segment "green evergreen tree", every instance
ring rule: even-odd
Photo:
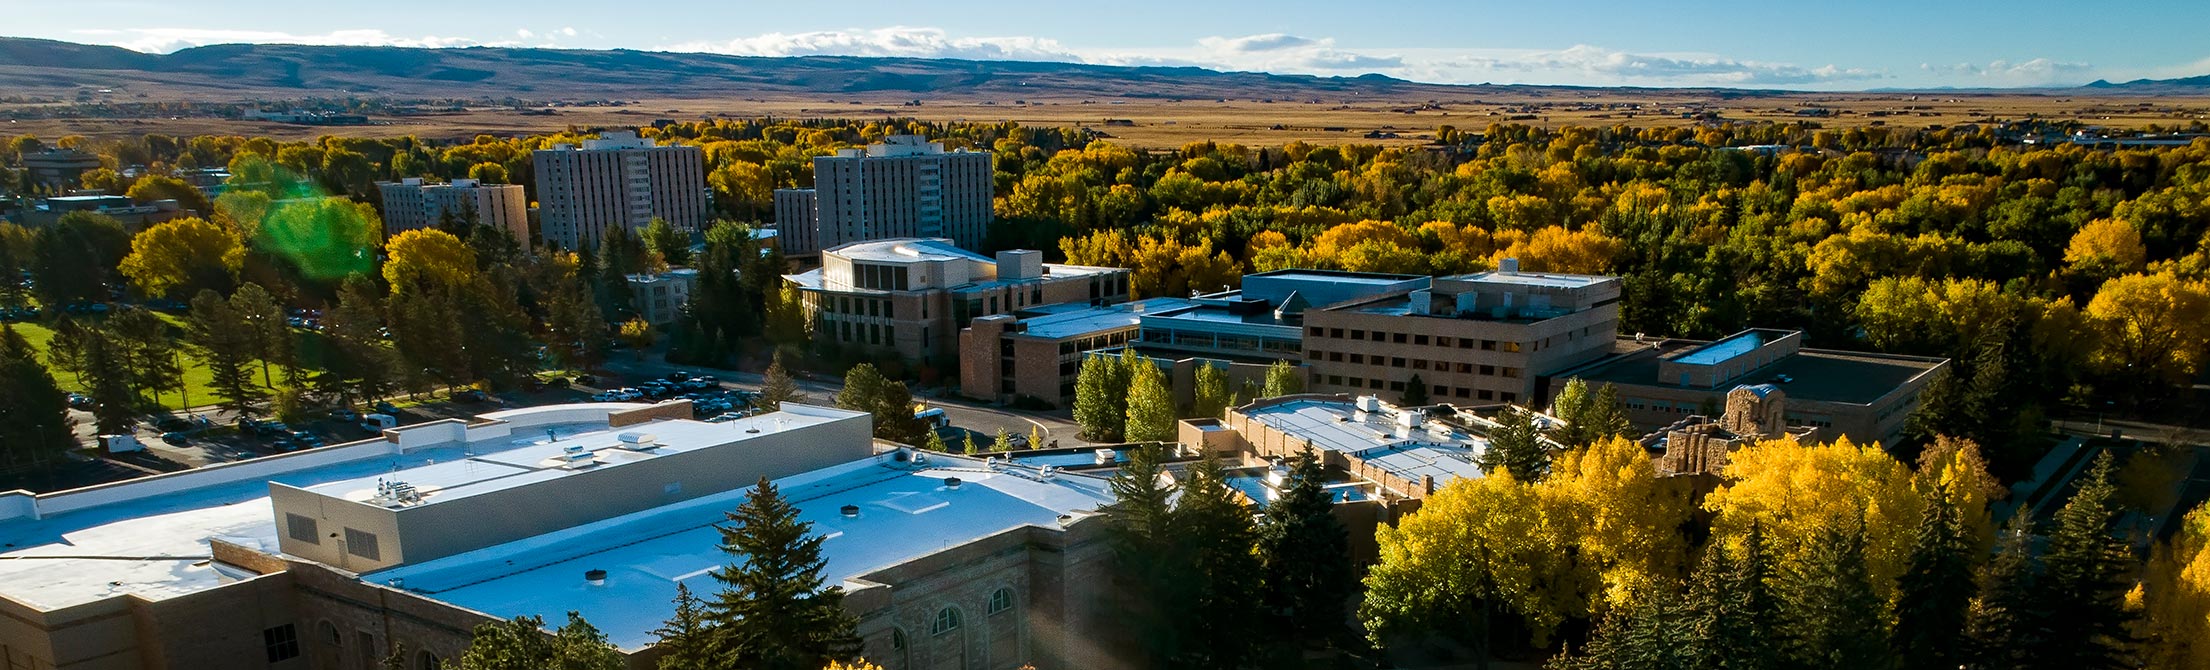
[[[58,460],[77,447],[68,410],[66,394],[45,366],[41,365],[32,346],[11,324],[0,324],[0,469],[41,466]]]
[[[923,448],[929,451],[943,453],[949,453],[949,448],[943,438],[941,433],[931,430],[927,436],[924,443]]]
[[[183,386],[183,371],[175,347],[176,338],[170,333],[168,323],[151,311],[138,307],[124,307],[108,317],[104,328],[123,359],[123,369],[128,372],[128,384],[134,391],[152,394],[153,398],[147,398],[148,404],[156,404],[160,393],[180,390]]]
[[[781,352],[776,352],[773,356],[770,365],[765,372],[760,392],[754,401],[755,406],[764,411],[778,411],[785,402],[805,403],[806,397],[799,388],[796,380],[788,371],[784,364]]]
[[[1159,447],[1140,447],[1130,451],[1128,458],[1107,484],[1115,500],[1104,508],[1110,545],[1115,556],[1114,587],[1109,592],[1137,648],[1135,667],[1167,667],[1169,660],[1178,656],[1186,634],[1175,617],[1187,592],[1179,567],[1185,564],[1171,501],[1175,490],[1167,483]]]
[[[714,630],[713,656],[722,666],[757,670],[818,670],[831,661],[851,661],[859,650],[855,617],[842,608],[842,587],[826,584],[822,573],[827,561],[820,555],[823,537],[812,533],[812,524],[799,519],[798,512],[764,476],[737,510],[727,515],[732,525],[720,527],[723,551],[731,557],[731,563],[712,574],[725,587],[706,605],[704,617]]]
[[[1220,366],[1209,361],[1198,364],[1193,374],[1193,401],[1189,418],[1222,418],[1227,408],[1235,402],[1229,385],[1226,373]]]
[[[1254,550],[1258,533],[1243,495],[1227,484],[1219,461],[1209,455],[1188,469],[1172,516],[1176,540],[1185,547],[1177,555],[1189,561],[1177,569],[1183,580],[1180,606],[1173,610],[1174,625],[1186,632],[1188,641],[1170,667],[1202,669],[1247,667],[1254,662],[1262,643],[1259,624],[1264,620],[1263,599],[1251,597],[1261,590],[1263,569]]]
[[[1899,578],[1895,608],[1896,624],[1891,645],[1903,670],[1956,670],[1965,658],[1965,634],[1967,614],[1974,591],[1971,562],[1971,541],[1944,491],[1930,497],[1903,574]]]
[[[1539,481],[1546,476],[1551,457],[1549,447],[1542,442],[1540,429],[1536,427],[1530,414],[1514,407],[1506,407],[1495,421],[1500,425],[1489,433],[1487,446],[1478,457],[1479,464],[1486,474],[1501,468],[1508,469],[1518,480],[1530,482]]]
[[[231,307],[245,323],[253,358],[259,362],[263,387],[275,388],[272,366],[286,366],[287,371],[295,362],[296,346],[286,320],[284,311],[273,294],[258,284],[249,282],[241,286],[230,297]]]
[[[677,581],[677,595],[673,599],[674,611],[661,627],[652,631],[656,639],[654,649],[662,654],[657,668],[661,670],[713,670],[715,661],[711,655],[714,630],[707,617],[703,603],[695,597],[684,583]]]
[[[1593,442],[1594,430],[1588,423],[1595,401],[1586,382],[1577,377],[1570,379],[1553,400],[1551,414],[1565,423],[1551,430],[1551,438],[1569,448],[1583,447]]]
[[[2044,647],[2050,636],[2051,613],[2042,608],[2039,593],[2042,587],[2030,546],[2027,515],[2013,517],[2012,527],[2003,531],[1994,556],[1983,570],[1979,593],[1970,610],[1966,630],[1969,654],[1967,666],[1976,670],[2003,670],[2032,667],[2038,650]]]
[[[1727,560],[1729,568],[1714,595],[1718,605],[1705,648],[1711,658],[1720,659],[1729,670],[1779,670],[1783,668],[1782,651],[1794,637],[1794,631],[1774,624],[1782,619],[1782,603],[1774,584],[1777,572],[1761,526],[1753,523],[1741,541],[1740,555]]]
[[[888,380],[872,364],[862,363],[852,367],[846,374],[843,389],[836,395],[836,403],[840,408],[868,412],[873,416],[875,437],[910,445],[922,443],[926,438],[927,427],[915,417],[914,403],[905,383]]]
[[[1125,439],[1130,442],[1170,442],[1175,440],[1175,414],[1172,394],[1164,375],[1157,366],[1146,360],[1136,363],[1131,369],[1126,393],[1127,403],[1125,426]]]
[[[107,333],[97,330],[89,330],[83,344],[85,371],[83,376],[86,394],[93,402],[92,412],[98,429],[102,434],[129,433],[134,422],[137,412],[138,396],[129,385],[131,377],[124,348]]]
[[[665,218],[653,217],[641,233],[642,241],[649,251],[658,253],[664,262],[671,266],[684,266],[690,264],[690,237],[688,233],[675,229]]]
[[[1301,393],[1304,387],[1304,381],[1298,367],[1286,361],[1278,361],[1268,367],[1265,377],[1265,382],[1262,395],[1268,398]]]
[[[2049,627],[2049,635],[2034,661],[2036,667],[2093,669],[2131,667],[2132,636],[2129,630],[2135,615],[2125,605],[2133,556],[2126,543],[2113,535],[2118,510],[2113,498],[2117,490],[2110,480],[2114,459],[2108,451],[2098,456],[2077,492],[2055,516],[2044,557],[2045,577],[2038,590],[2042,609],[2061,617]]]
[[[1583,423],[1590,428],[1591,441],[1616,436],[1634,437],[1632,424],[1626,416],[1624,406],[1618,398],[1616,387],[1610,383],[1605,383],[1598,389],[1596,397]]]
[[[1085,357],[1078,373],[1076,384],[1076,396],[1073,409],[1074,418],[1083,431],[1083,437],[1092,441],[1111,442],[1120,441],[1125,421],[1124,409],[1117,408],[1114,398],[1125,395],[1126,383],[1115,386],[1115,382],[1122,377],[1119,358],[1093,352]]]
[[[1865,564],[1865,542],[1861,526],[1826,530],[1813,539],[1807,558],[1787,571],[1784,625],[1795,634],[1789,656],[1793,667],[1812,669],[1853,670],[1884,668],[1893,664],[1887,646],[1886,616],[1883,605],[1873,590]]]
[[[471,642],[456,662],[458,670],[622,670],[627,667],[620,651],[608,642],[604,635],[574,612],[569,612],[567,623],[549,635],[543,629],[543,620],[535,616],[482,624],[474,630]]]
[[[211,291],[203,290],[192,302],[186,322],[186,342],[197,351],[200,362],[211,372],[209,386],[223,401],[223,408],[244,414],[251,409],[251,404],[263,395],[261,387],[255,384],[247,367],[253,359],[255,343],[249,326],[229,301]]]
[[[1418,407],[1430,404],[1428,385],[1419,374],[1414,374],[1407,380],[1405,390],[1400,399],[1400,404],[1405,407]]]
[[[1267,506],[1259,532],[1258,553],[1264,563],[1262,598],[1269,616],[1268,632],[1302,646],[1327,645],[1342,641],[1348,631],[1344,623],[1349,620],[1348,605],[1358,586],[1350,555],[1348,531],[1334,513],[1334,495],[1326,490],[1327,469],[1308,444],[1297,457],[1285,491]]]

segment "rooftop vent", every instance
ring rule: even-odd
[[[951,490],[955,490],[959,489],[962,483],[961,479],[957,477],[946,477],[943,481],[945,488]]]
[[[856,505],[848,505],[841,506],[840,511],[843,516],[847,518],[855,518],[859,516],[860,512],[860,507]]]
[[[1114,463],[1117,457],[1114,450],[1101,448],[1093,452],[1093,463],[1097,465],[1106,465]]]
[[[1359,411],[1372,412],[1379,411],[1380,407],[1380,402],[1377,397],[1368,395],[1356,397],[1354,402],[1355,406]]]
[[[1519,259],[1512,257],[1502,259],[1499,263],[1498,272],[1501,274],[1510,275],[1517,274],[1520,269]]]
[[[650,433],[634,432],[625,432],[617,435],[621,447],[634,451],[649,451],[660,446],[656,440],[656,435]]]
[[[585,579],[587,583],[593,586],[602,586],[604,585],[608,575],[607,571],[602,569],[592,569],[585,572]]]
[[[1039,477],[1044,480],[1050,480],[1055,478],[1058,468],[1051,465],[1043,465],[1039,470]]]

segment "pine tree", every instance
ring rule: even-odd
[[[1569,380],[1566,386],[1557,394],[1552,403],[1551,414],[1565,423],[1552,429],[1551,438],[1570,448],[1581,447],[1592,443],[1595,433],[1587,423],[1594,402],[1587,384],[1578,377]]]
[[[1488,445],[1479,456],[1479,464],[1485,473],[1492,473],[1500,467],[1509,470],[1517,480],[1531,482],[1540,481],[1547,473],[1551,457],[1548,447],[1542,442],[1539,430],[1528,413],[1512,407],[1506,407],[1497,419],[1499,426],[1488,435]]]
[[[969,455],[980,453],[980,449],[973,432],[966,432],[962,453]]]
[[[275,385],[271,370],[273,366],[285,366],[288,371],[295,362],[295,345],[282,309],[273,295],[258,284],[249,282],[241,286],[230,297],[231,306],[246,325],[253,358],[259,361],[262,378],[261,385],[272,389]]]
[[[1262,395],[1268,398],[1301,393],[1304,387],[1303,378],[1297,367],[1286,361],[1277,361],[1267,369],[1264,388]]]
[[[2013,517],[2013,526],[2002,533],[1995,554],[1983,571],[1979,593],[1970,610],[1966,630],[1970,662],[1968,667],[1978,670],[2002,670],[2031,667],[2036,661],[2035,655],[2049,637],[2050,612],[2043,609],[2039,601],[2040,581],[2029,544],[2026,515]]]
[[[1008,451],[1012,450],[1013,446],[1011,442],[1012,437],[1008,430],[1001,425],[994,435],[993,442],[991,449],[994,451]]]
[[[1812,669],[1856,670],[1886,667],[1892,663],[1887,651],[1887,633],[1882,603],[1873,590],[1865,565],[1865,542],[1862,528],[1853,526],[1845,529],[1827,529],[1812,541],[1809,553],[1801,564],[1794,565],[1787,576],[1786,626],[1797,635],[1790,653],[1793,667]]]
[[[1119,358],[1093,353],[1085,357],[1077,376],[1076,395],[1073,412],[1077,424],[1081,426],[1084,438],[1104,442],[1120,442],[1125,420],[1124,409],[1118,409],[1113,399],[1125,394],[1125,383],[1114,385],[1121,376]]]
[[[1128,459],[1107,484],[1115,500],[1104,508],[1109,542],[1116,558],[1112,598],[1121,611],[1119,619],[1126,622],[1142,656],[1136,667],[1165,667],[1168,659],[1178,654],[1185,634],[1171,615],[1186,610],[1177,599],[1187,596],[1178,567],[1184,564],[1177,538],[1178,530],[1170,501],[1175,491],[1167,484],[1159,447],[1146,447],[1131,449]]]
[[[1589,426],[1592,439],[1601,439],[1613,436],[1624,436],[1633,437],[1633,428],[1631,422],[1626,418],[1624,407],[1618,398],[1616,387],[1610,383],[1605,383],[1600,387],[1583,423]]]
[[[129,432],[137,414],[138,396],[129,385],[130,376],[122,346],[105,332],[94,330],[88,332],[83,344],[86,393],[94,403],[92,411],[99,431],[104,434]]]
[[[908,444],[918,444],[926,439],[927,427],[914,416],[914,404],[910,392],[903,382],[892,381],[884,377],[872,364],[862,363],[851,368],[846,375],[843,388],[836,396],[837,407],[871,413],[874,421],[874,433],[877,438]]]
[[[623,670],[626,666],[620,651],[608,642],[604,635],[574,612],[569,612],[567,623],[549,635],[543,629],[543,620],[535,616],[482,624],[474,630],[470,645],[463,651],[456,664],[459,670]]]
[[[1406,389],[1401,397],[1401,404],[1406,407],[1417,407],[1429,405],[1428,386],[1419,374],[1414,374],[1406,383]]]
[[[754,404],[763,411],[778,411],[785,402],[805,402],[806,398],[799,388],[795,379],[784,366],[781,351],[773,355],[770,366],[765,372],[763,384]]]
[[[170,334],[167,322],[148,310],[138,307],[125,307],[107,318],[104,329],[124,360],[123,369],[129,373],[128,385],[135,391],[153,394],[149,401],[158,403],[159,393],[180,390],[183,385],[183,371],[175,350],[175,338]]]
[[[1182,595],[1187,606],[1173,609],[1174,624],[1189,635],[1174,666],[1189,668],[1240,668],[1252,663],[1260,644],[1258,623],[1263,620],[1262,600],[1251,596],[1261,588],[1262,567],[1254,550],[1258,532],[1242,495],[1226,483],[1220,463],[1209,455],[1189,468],[1172,516],[1176,540],[1186,548],[1178,553],[1189,561],[1178,569],[1184,583]]]
[[[11,324],[0,324],[0,470],[26,465],[36,467],[59,458],[77,446],[73,432],[73,421],[68,414],[67,397],[46,367],[40,364],[31,345]]]
[[[1306,645],[1327,645],[1341,640],[1346,632],[1347,604],[1358,587],[1350,556],[1348,531],[1333,512],[1334,496],[1325,489],[1327,469],[1308,445],[1298,456],[1286,490],[1267,506],[1259,534],[1259,555],[1264,563],[1263,599],[1270,617],[1270,633]]]
[[[1030,429],[1027,440],[1027,449],[1033,450],[1045,448],[1045,441],[1040,424],[1031,423]]]
[[[1173,398],[1164,376],[1157,366],[1146,360],[1135,363],[1131,369],[1126,393],[1127,403],[1124,438],[1130,442],[1169,442],[1175,440],[1175,415]]]
[[[1964,659],[1966,617],[1973,594],[1970,539],[1945,491],[1931,495],[1903,574],[1898,579],[1895,628],[1891,645],[1903,670],[1956,670]]]
[[[186,322],[186,342],[198,352],[198,357],[211,373],[209,385],[223,400],[223,408],[244,414],[262,394],[261,388],[254,383],[246,367],[253,358],[254,341],[248,325],[228,301],[211,291],[203,291],[193,300]]]
[[[1793,631],[1775,624],[1781,619],[1781,600],[1774,587],[1776,569],[1761,526],[1753,523],[1740,542],[1740,555],[1729,559],[1729,569],[1723,580],[1718,612],[1706,646],[1711,657],[1722,659],[1729,670],[1778,670],[1782,668],[1781,651],[1793,638]]]
[[[714,630],[709,622],[702,602],[691,593],[686,584],[677,581],[677,595],[673,599],[674,611],[661,627],[651,632],[657,638],[653,648],[662,653],[658,668],[662,670],[712,670],[711,646]]]
[[[797,509],[784,499],[770,481],[762,477],[737,511],[727,514],[733,525],[721,527],[722,550],[731,557],[731,563],[712,574],[725,586],[705,608],[704,618],[714,629],[713,659],[749,670],[818,670],[830,661],[851,661],[857,653],[856,618],[842,608],[842,587],[825,583],[822,573],[827,561],[821,556],[822,536],[812,534],[811,523],[800,520]]]
[[[2126,606],[2126,594],[2131,585],[2127,577],[2134,557],[2126,543],[2113,535],[2117,511],[2112,499],[2116,490],[2110,480],[2113,458],[2107,451],[2098,456],[2086,478],[2070,501],[2056,514],[2043,561],[2047,572],[2039,590],[2043,610],[2060,614],[2061,622],[2050,627],[2050,634],[2035,663],[2040,667],[2085,669],[2130,667],[2131,624],[2135,614]]]
[[[1193,399],[1190,418],[1221,418],[1233,401],[1225,371],[1211,361],[1199,362],[1193,374]]]

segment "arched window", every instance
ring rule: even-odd
[[[991,593],[988,603],[987,613],[993,615],[1010,610],[1013,604],[1013,597],[1009,588],[999,588]]]
[[[423,650],[418,653],[417,657],[416,668],[419,670],[441,670],[442,666],[442,660],[427,650]]]
[[[962,623],[962,617],[960,611],[955,607],[945,607],[938,612],[931,628],[932,635],[942,635],[958,629]]]
[[[901,629],[893,629],[892,634],[892,646],[893,650],[903,650],[907,648],[908,643],[905,635]]]

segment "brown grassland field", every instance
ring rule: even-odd
[[[460,111],[393,116],[372,115],[369,126],[313,126],[205,117],[27,119],[0,124],[0,135],[121,137],[155,133],[174,135],[222,134],[297,139],[326,135],[460,139],[479,134],[512,135],[564,129],[646,125],[657,119],[782,117],[861,118],[909,117],[935,121],[1012,121],[1032,126],[1090,126],[1129,146],[1163,149],[1205,140],[1272,146],[1287,142],[1408,144],[1425,142],[1443,124],[1474,132],[1496,122],[1547,126],[1684,126],[1711,119],[1751,122],[1811,122],[1830,129],[1881,125],[1908,128],[2041,118],[2115,129],[2135,129],[2157,124],[2169,127],[2210,119],[2210,95],[2072,95],[2046,92],[1902,93],[1769,93],[1516,87],[1489,87],[1456,99],[1194,99],[1042,97],[1018,100],[1002,95],[927,94],[917,102],[888,93],[807,95],[783,93],[717,98],[647,98],[616,106],[567,106],[542,108],[470,107]],[[202,90],[184,95],[114,95],[110,100],[180,100],[223,102],[279,98],[283,92],[258,89],[225,101]]]

